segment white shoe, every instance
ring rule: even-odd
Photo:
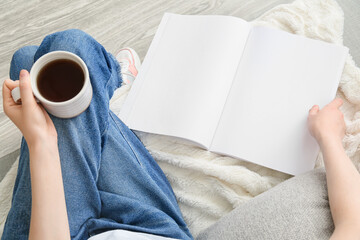
[[[116,58],[120,65],[123,82],[126,84],[128,84],[132,83],[135,79],[138,73],[138,71],[141,65],[141,62],[139,57],[137,53],[131,48],[127,47],[122,49],[121,49],[116,56]]]

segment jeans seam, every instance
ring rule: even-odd
[[[109,115],[105,121],[105,127],[103,131],[101,133],[101,137],[104,135],[108,128],[109,124]],[[107,103],[108,107],[108,113],[110,113],[110,100],[108,95],[108,105]],[[105,91],[106,91],[111,78],[112,77],[110,77],[105,86]]]
[[[123,132],[120,127],[119,127],[117,123],[111,114],[110,112],[109,114],[111,118],[112,118],[115,123],[117,128],[120,132],[124,139],[127,143],[129,147],[130,147],[138,162],[142,167],[142,164],[137,153],[136,152],[133,148],[133,147],[130,143],[130,142],[127,138],[123,133]]]
[[[116,59],[112,54],[107,52],[109,58],[111,58],[115,63],[115,67],[116,73],[119,77],[121,80],[121,82],[117,88],[119,88],[121,85],[122,81],[121,72],[121,68],[119,64],[117,64],[117,60]],[[109,66],[111,67],[110,72],[111,70],[111,75],[105,85],[105,90],[107,93],[107,90],[108,86],[113,74],[113,66]],[[105,127],[101,134],[101,138],[103,136],[108,128],[109,122],[109,116],[105,122]],[[110,116],[110,98],[108,95],[108,100],[109,114]],[[114,89],[114,93],[115,91],[117,89]]]

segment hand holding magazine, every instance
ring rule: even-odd
[[[307,126],[308,111],[315,103],[322,107],[335,97],[348,49],[342,46],[311,39],[262,26],[254,26],[241,19],[228,16],[186,16],[166,13],[163,18],[146,56],[136,80],[120,113],[120,118],[132,129],[145,132],[167,135],[187,139],[210,151],[238,158],[290,174],[298,174],[311,170],[314,166],[319,147],[308,131]]]

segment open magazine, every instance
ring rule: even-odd
[[[293,175],[311,170],[314,166],[319,147],[308,131],[307,126],[308,111],[315,103],[322,107],[334,99],[347,55],[348,49],[342,46],[311,39],[263,26],[255,26],[241,19],[228,16],[188,16],[165,13],[136,79],[119,116],[131,129],[146,132],[171,136],[187,139],[210,151],[238,158]]]

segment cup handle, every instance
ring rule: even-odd
[[[19,87],[15,87],[17,88],[14,88],[11,92],[12,97],[16,104],[21,104],[20,88]],[[40,101],[35,97],[36,102],[39,103]]]

